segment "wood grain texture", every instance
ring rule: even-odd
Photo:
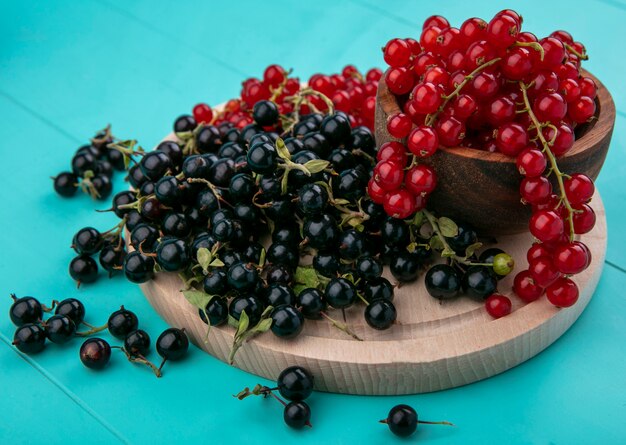
[[[463,297],[454,301],[440,302],[427,294],[422,276],[416,282],[396,289],[394,303],[398,310],[398,323],[386,331],[375,331],[367,326],[362,316],[363,306],[359,305],[347,310],[348,325],[365,341],[354,340],[325,321],[306,321],[304,331],[295,340],[282,340],[269,333],[254,338],[243,346],[236,355],[234,365],[249,372],[274,380],[285,367],[297,364],[306,367],[314,374],[317,390],[343,393],[381,395],[423,393],[464,385],[498,374],[527,360],[543,350],[561,336],[580,315],[591,298],[601,275],[606,249],[606,221],[604,207],[598,194],[592,202],[597,214],[597,225],[585,238],[594,258],[591,267],[574,278],[580,289],[580,299],[572,308],[557,309],[544,298],[525,306],[513,295],[513,313],[496,321],[486,313],[482,303]],[[176,274],[160,273],[154,280],[140,286],[153,307],[170,325],[185,329],[195,344],[222,361],[227,361],[233,339],[234,329],[228,326],[213,327],[205,341],[207,327],[199,318],[197,309],[188,303],[180,291],[182,284]],[[533,240],[529,234],[502,237],[498,244],[517,260],[516,271],[527,267],[525,252]],[[509,276],[499,283],[501,292],[510,290],[513,277]],[[333,311],[332,316],[340,318],[340,313]]]
[[[456,220],[469,222],[482,232],[488,234],[512,234],[526,232],[531,209],[521,204],[519,193],[520,177],[514,159],[499,153],[492,153],[463,147],[447,148],[441,147],[434,156],[423,161],[434,166],[440,180],[428,203],[431,210]],[[558,160],[561,170],[568,173],[583,172],[595,180],[598,175],[606,157],[613,131],[616,113],[612,97],[604,85],[591,74],[583,70],[583,74],[594,79],[598,87],[596,119],[576,129],[577,139],[572,149]],[[385,125],[389,116],[400,112],[397,99],[388,89],[383,78],[379,84],[375,120],[376,140],[378,144],[397,139],[390,136]],[[553,188],[558,185],[553,177]]]

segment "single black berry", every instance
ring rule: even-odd
[[[54,189],[60,196],[67,197],[71,197],[75,195],[78,189],[78,181],[77,177],[74,173],[68,172],[62,172],[53,178],[53,183]]]
[[[83,254],[76,257],[70,262],[69,271],[71,277],[80,284],[87,283],[91,283],[96,281],[98,276],[98,267],[96,261],[88,255]]]
[[[310,423],[311,411],[309,406],[306,402],[302,401],[298,401],[296,402],[292,402],[286,405],[284,409],[284,416],[283,414],[284,421],[287,425],[295,429],[299,429]]]
[[[74,336],[76,332],[76,326],[72,319],[66,315],[54,315],[45,321],[45,329],[47,337],[51,342],[58,344],[62,344],[71,340]]]
[[[470,266],[461,278],[461,285],[464,293],[472,298],[481,299],[485,299],[496,291],[497,285],[497,281],[488,267],[484,266]]]
[[[276,124],[278,120],[279,116],[279,111],[277,106],[274,102],[267,100],[261,100],[254,105],[252,115],[254,120],[258,125],[263,126],[270,126]]]
[[[125,258],[123,268],[125,275],[131,282],[138,283],[143,283],[151,279],[154,275],[154,270],[155,262],[153,258],[145,255],[137,251],[135,251],[128,254]]]
[[[107,323],[107,327],[111,335],[121,340],[126,338],[127,335],[138,328],[138,318],[132,311],[125,309],[123,305],[121,308],[110,315]]]
[[[428,292],[432,297],[442,299],[450,299],[457,296],[461,287],[461,280],[456,270],[452,266],[445,264],[439,264],[431,267],[427,272],[425,276],[425,285]]]
[[[325,290],[324,297],[330,306],[337,309],[342,309],[350,306],[355,303],[358,297],[357,292],[354,286],[351,282],[344,278],[332,278],[327,285]]]
[[[282,396],[291,401],[299,401],[304,400],[309,397],[313,390],[314,384],[314,379],[311,373],[303,367],[297,366],[292,366],[283,370],[280,374],[277,380],[277,386],[279,391]]]
[[[183,330],[176,328],[168,328],[158,337],[156,344],[156,348],[159,355],[164,359],[175,361],[182,359],[187,353],[189,346],[189,341],[187,336]]]
[[[287,339],[294,338],[302,331],[304,324],[304,317],[296,308],[287,304],[281,305],[274,308],[271,314],[272,321],[271,330],[276,336]]]
[[[34,323],[40,321],[43,316],[43,312],[42,307],[39,301],[33,297],[29,296],[18,298],[14,295],[10,295],[14,300],[10,308],[9,313],[11,321],[17,326],[21,326],[27,323]]]
[[[327,304],[323,297],[322,293],[318,289],[312,288],[306,288],[299,293],[297,297],[297,304],[304,317],[308,319],[319,319],[322,317],[321,313],[326,310]]]
[[[73,298],[68,298],[63,300],[56,306],[55,313],[57,315],[65,315],[69,317],[77,326],[83,322],[86,313],[84,305],[80,300]]]
[[[388,329],[395,322],[397,315],[396,309],[392,302],[386,299],[379,299],[369,303],[365,310],[364,316],[368,325],[375,329],[381,330]]]
[[[150,338],[148,334],[144,330],[139,329],[129,332],[124,340],[124,348],[129,354],[134,355],[138,355],[145,356],[149,352],[150,342]]]
[[[45,348],[46,334],[45,330],[41,325],[32,323],[27,323],[18,327],[14,334],[13,343],[17,348],[20,351],[26,354],[34,354],[40,352]]]
[[[72,247],[77,253],[82,254],[92,255],[98,252],[102,248],[103,242],[102,236],[98,230],[92,227],[86,227],[81,229],[73,236]]]
[[[98,370],[103,369],[109,361],[111,356],[111,348],[108,342],[100,338],[89,338],[81,346],[79,353],[80,359],[84,366],[91,369]]]

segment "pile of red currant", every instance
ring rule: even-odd
[[[222,111],[215,113],[209,105],[201,103],[193,107],[193,117],[197,123],[211,123],[217,126],[223,123],[229,123],[239,130],[254,123],[251,113],[253,107],[258,101],[269,100],[277,104],[280,115],[288,115],[298,108],[299,114],[306,115],[311,113],[328,112],[328,104],[319,96],[307,97],[303,103],[298,104],[288,99],[300,91],[301,83],[299,78],[289,76],[291,72],[274,63],[266,68],[262,79],[248,78],[242,83],[241,98],[228,100]],[[312,75],[306,84],[313,90],[321,93],[332,100],[334,109],[347,113],[351,127],[365,126],[373,131],[377,86],[382,74],[380,69],[372,68],[363,75],[352,65],[347,65],[338,73],[328,75],[319,73]]]
[[[382,204],[389,215],[404,219],[425,208],[428,196],[437,186],[437,174],[425,159],[435,154],[440,147],[464,146],[503,154],[516,159],[522,179],[520,187],[522,202],[533,207],[529,228],[537,241],[528,252],[529,268],[515,276],[514,292],[526,302],[536,300],[545,292],[550,302],[559,307],[572,306],[578,299],[578,287],[568,276],[584,271],[591,261],[590,250],[575,237],[590,231],[595,224],[595,215],[589,203],[594,193],[593,181],[583,173],[566,174],[559,169],[557,159],[571,149],[576,138],[575,128],[595,118],[597,85],[581,72],[581,61],[587,59],[585,47],[565,31],[556,31],[541,40],[531,33],[521,31],[522,17],[513,10],[502,10],[488,22],[478,18],[469,18],[457,29],[441,16],[430,16],[424,23],[419,42],[411,38],[390,40],[383,49],[385,60],[390,66],[383,77],[387,87],[398,99],[402,112],[389,117],[387,127],[389,134],[405,143],[394,141],[382,145],[377,155],[377,164],[368,186],[369,195],[374,202]]]

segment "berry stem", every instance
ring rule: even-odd
[[[570,45],[567,43],[563,42],[565,49],[569,52],[573,54],[577,57],[582,60],[588,60],[589,58],[586,52],[581,53],[579,52]]]
[[[320,315],[327,320],[335,327],[340,330],[351,336],[356,340],[360,341],[364,340],[359,337],[349,328],[347,324],[342,323],[334,319],[324,312],[320,312]]]
[[[452,423],[447,421],[440,421],[436,422],[430,421],[426,421],[418,420],[418,423],[421,424],[441,425],[453,426],[457,426]]]
[[[522,42],[518,41],[512,46],[523,47],[529,47],[539,52],[540,54],[540,60],[542,61],[544,60],[545,52],[544,48],[537,42]]]
[[[151,362],[141,355],[133,355],[124,348],[123,347],[119,347],[120,350],[123,351],[129,361],[133,363],[138,363],[143,364],[151,368],[157,378],[160,378],[162,375],[160,368],[157,367]]]
[[[537,131],[537,135],[543,147],[542,150],[550,162],[551,170],[556,176],[560,194],[560,199],[567,211],[567,219],[569,226],[569,238],[570,242],[574,240],[575,235],[573,217],[574,211],[566,195],[563,178],[566,176],[559,168],[555,156],[551,151],[549,142],[545,138],[541,130],[543,127],[532,110],[527,92],[528,86],[520,81],[519,83],[523,98],[526,110],[534,125]]]
[[[495,58],[482,64],[472,71],[470,74],[466,75],[464,80],[460,83],[459,83],[454,91],[448,95],[442,96],[444,100],[437,111],[433,114],[429,115],[425,122],[425,125],[432,127],[440,113],[442,112],[451,99],[455,98],[466,85],[477,75],[484,70],[484,69],[497,63],[502,59],[500,58]]]
[[[75,336],[86,337],[102,331],[106,330],[109,326],[107,324],[100,326],[95,326],[83,321],[84,322],[81,323],[90,328],[88,331],[76,332]]]

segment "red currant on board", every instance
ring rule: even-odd
[[[595,225],[596,220],[596,216],[594,211],[588,204],[583,204],[579,206],[573,206],[576,211],[573,216],[574,230],[576,234],[583,234],[587,233],[592,230]]]
[[[557,280],[546,289],[547,299],[554,305],[558,307],[569,307],[576,303],[580,294],[577,286],[570,278],[562,277]]]
[[[407,218],[415,212],[417,203],[415,197],[410,192],[402,188],[386,194],[383,202],[383,206],[386,213],[394,218],[403,219]]]
[[[550,258],[544,256],[530,262],[528,270],[535,283],[539,286],[543,288],[547,287],[559,278],[561,274]]]
[[[549,210],[541,210],[534,213],[531,217],[529,224],[530,232],[534,237],[543,242],[558,240],[564,233],[564,223],[562,218],[556,212]]]
[[[551,253],[544,244],[540,243],[534,243],[529,249],[527,253],[527,259],[529,263],[542,257],[551,258]]]
[[[578,241],[562,244],[556,247],[552,255],[553,261],[555,266],[561,273],[570,275],[579,273],[586,269],[588,265],[588,258],[586,246]]]
[[[581,173],[577,173],[572,175],[564,181],[565,192],[569,202],[573,205],[578,205],[586,203],[590,201],[595,191],[595,187],[592,180],[586,175]]]
[[[488,313],[494,318],[500,318],[507,315],[511,313],[512,305],[511,300],[507,297],[498,293],[494,293],[485,300],[485,307]]]
[[[528,303],[537,300],[544,293],[544,289],[537,285],[534,281],[529,271],[525,270],[518,273],[514,279],[513,290],[519,298]]]

